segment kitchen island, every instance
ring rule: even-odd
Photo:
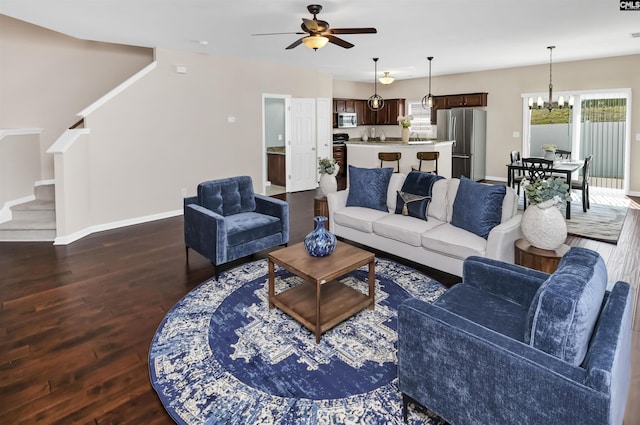
[[[405,143],[398,141],[373,142],[353,141],[346,142],[348,158],[348,164],[358,167],[367,168],[373,168],[380,167],[380,161],[378,158],[378,153],[383,152],[400,152],[402,155],[400,161],[400,173],[408,174],[414,166],[417,169],[419,161],[416,156],[417,152],[430,152],[435,151],[439,152],[438,169],[438,174],[446,178],[451,178],[452,170],[452,149],[453,141],[424,140],[426,141],[412,141]],[[384,164],[385,167],[395,167],[395,164],[389,162]]]

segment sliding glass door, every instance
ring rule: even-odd
[[[631,92],[628,88],[614,91],[585,91],[571,94],[575,98],[573,109],[568,108],[558,109],[554,98],[554,108],[550,111],[546,109],[528,109],[527,98],[539,94],[523,94],[523,156],[543,156],[542,146],[546,144],[556,145],[559,150],[568,151],[572,160],[582,160],[589,155],[593,155],[590,186],[628,191],[629,162],[630,136],[629,130],[630,112],[627,106],[630,104]],[[562,93],[566,99],[569,94]]]

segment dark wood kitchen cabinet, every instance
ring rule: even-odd
[[[358,124],[359,126],[368,125],[372,122],[372,111],[368,107],[366,100],[355,100],[354,106],[357,116]]]
[[[446,104],[445,108],[470,107],[480,107],[487,106],[487,93],[474,93],[470,94],[466,94],[448,95],[445,98]]]
[[[338,172],[336,176],[338,190],[342,190],[346,189],[347,177],[347,154],[346,147],[343,143],[342,145],[333,145],[333,157],[336,161],[339,166]]]
[[[347,112],[356,112],[355,105],[356,100],[352,99],[333,99],[334,113]]]
[[[267,168],[268,176],[268,180],[274,185],[282,186],[286,186],[286,166],[285,162],[286,158],[284,154],[268,153],[267,155],[268,159]]]
[[[462,107],[482,107],[487,106],[487,101],[488,93],[481,92],[483,93],[458,94],[450,95],[434,96],[434,101],[431,113],[431,124],[436,125],[437,123],[437,110],[442,109],[448,109]]]
[[[405,99],[386,99],[384,105],[384,107],[376,113],[376,121],[371,124],[382,125],[394,125],[398,123],[397,118],[405,115]]]
[[[368,100],[356,99],[349,99],[333,98],[333,110],[334,114],[333,125],[335,129],[337,126],[337,114],[341,112],[356,112],[359,126],[374,125],[393,125],[397,124],[397,117],[405,115],[405,99],[386,99],[384,107],[379,111],[372,111],[368,106]]]

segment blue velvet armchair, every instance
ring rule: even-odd
[[[184,198],[184,232],[187,261],[190,248],[209,259],[214,266],[218,276],[218,266],[272,247],[287,244],[289,237],[289,208],[286,202],[273,198],[254,193],[251,176],[238,176],[229,178],[204,182],[198,185],[197,196]]]
[[[398,382],[402,394],[405,419],[410,402],[417,402],[452,424],[506,424],[585,425],[622,424],[630,381],[632,297],[629,284],[620,282],[608,286],[606,268],[600,255],[585,248],[571,248],[561,261],[556,272],[551,275],[515,265],[478,257],[469,257],[463,265],[463,282],[454,286],[432,305],[412,298],[399,306],[398,337]]]

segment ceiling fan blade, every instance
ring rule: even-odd
[[[377,32],[376,28],[370,27],[368,28],[338,28],[330,29],[326,31],[326,34],[366,34],[377,33]]]
[[[304,27],[311,32],[316,32],[320,31],[317,21],[312,19],[302,18]]]
[[[307,30],[312,33],[323,32],[329,29],[330,25],[325,21],[323,20],[302,18],[303,22],[302,26],[303,30]]]
[[[348,42],[344,40],[329,34],[323,35],[328,38],[330,42],[344,48],[348,49],[354,47],[354,44]]]
[[[292,49],[296,47],[301,44],[302,44],[302,38],[300,38],[290,45],[285,48],[288,49]]]
[[[294,34],[298,35],[307,34],[304,32],[275,32],[273,33],[261,33],[251,34],[251,36],[256,36],[275,35],[289,35]]]

